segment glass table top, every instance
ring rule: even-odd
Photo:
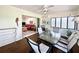
[[[52,36],[50,32],[43,32],[43,33],[39,35],[39,38],[46,41],[52,43],[50,44],[55,44],[59,41],[60,37],[59,39],[53,36],[53,34]]]

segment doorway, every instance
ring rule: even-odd
[[[37,28],[38,28],[40,23],[39,22],[39,18],[30,16],[24,15],[22,15],[22,34],[23,38],[25,36],[31,35],[37,32]]]

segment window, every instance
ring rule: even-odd
[[[56,27],[60,27],[60,24],[61,18],[56,18]]]
[[[67,28],[67,17],[63,18],[62,19],[62,28]]]
[[[74,21],[74,17],[70,16],[71,17],[61,17],[63,18],[60,17],[52,18],[51,22],[51,26],[56,27],[69,29],[79,29],[78,27],[79,25],[75,22]]]
[[[54,27],[55,27],[55,18],[52,18],[51,22],[51,26]]]
[[[74,20],[73,22],[74,18],[75,17],[68,17],[68,28],[73,29],[74,29]]]

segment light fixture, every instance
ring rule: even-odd
[[[48,16],[48,6],[46,5],[44,5],[42,11],[43,20],[45,20]]]

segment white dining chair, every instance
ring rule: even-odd
[[[66,53],[70,51],[75,44],[76,44],[78,39],[79,39],[78,35],[77,34],[75,35],[74,36],[71,40],[67,45],[63,43],[59,42],[56,42],[58,43],[53,46],[59,49],[64,52],[66,52]]]
[[[41,27],[38,27],[38,33],[41,34],[44,32]]]
[[[73,32],[69,37],[65,36],[61,36],[61,39],[59,41],[63,43],[67,44],[71,41],[75,34],[77,34],[77,32]],[[64,38],[63,39],[63,37],[64,37]]]
[[[50,47],[42,43],[39,44],[35,42],[31,39],[30,38],[26,38],[27,41],[32,50],[36,53],[47,53],[51,52],[51,48],[53,47]]]

